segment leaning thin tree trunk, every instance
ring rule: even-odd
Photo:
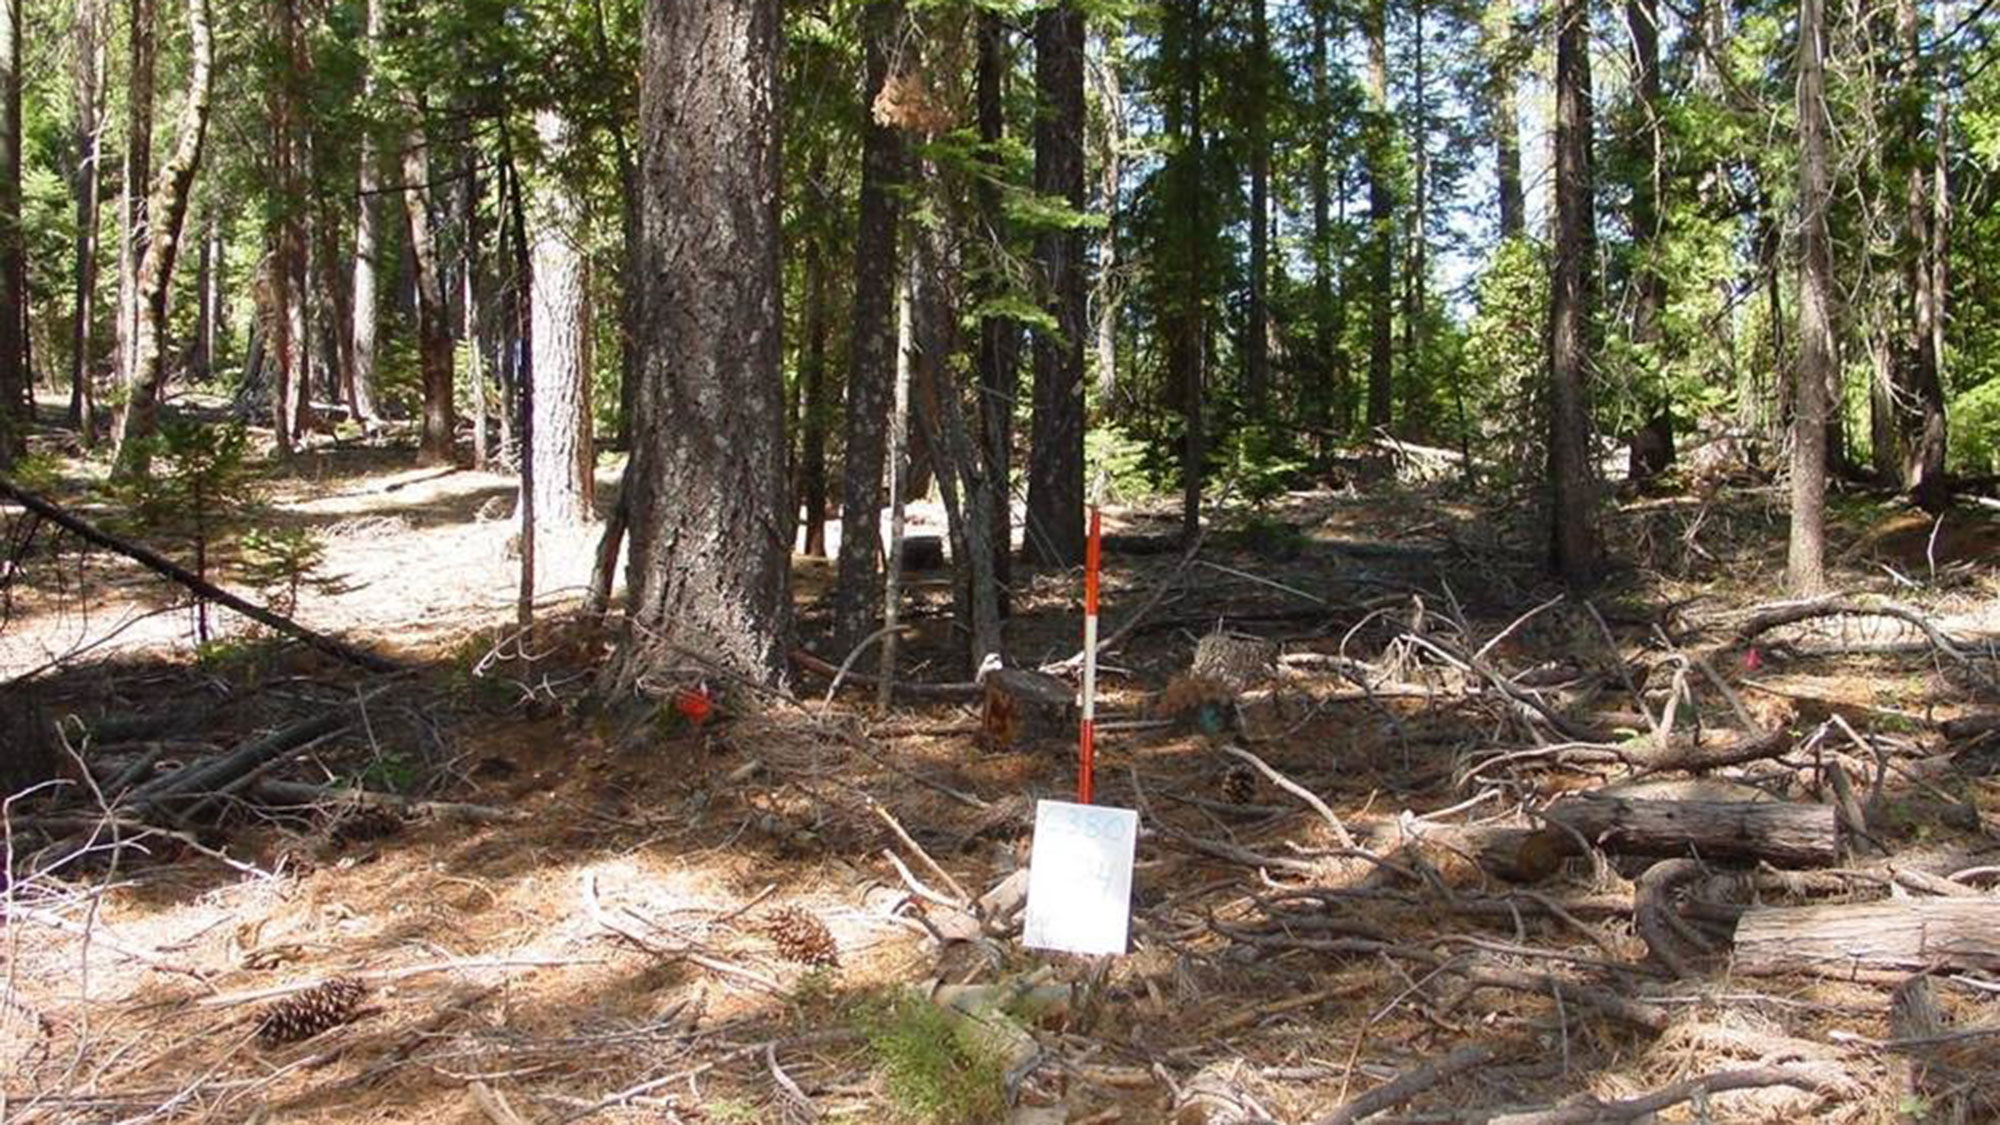
[[[644,379],[635,398],[634,455],[624,484],[631,497],[629,632],[607,674],[614,689],[637,690],[654,674],[685,666],[691,654],[758,683],[783,684],[791,608],[783,402],[777,81],[779,25],[777,0],[647,0],[641,73],[642,193],[645,275]]]
[[[1834,368],[1830,316],[1832,266],[1827,214],[1831,194],[1827,161],[1827,113],[1823,72],[1824,0],[1799,0],[1797,97],[1801,148],[1799,165],[1802,256],[1798,299],[1800,350],[1792,428],[1791,508],[1787,581],[1793,593],[1810,597],[1825,590],[1824,537],[1828,387]]]
[[[544,527],[571,528],[595,521],[585,268],[580,241],[587,232],[578,194],[557,182],[533,200],[531,298],[532,302],[534,395],[534,493],[537,521]],[[567,152],[572,129],[555,110],[540,110],[534,123],[545,150],[554,156]]]
[[[119,464],[128,470],[141,469],[132,440],[152,433],[156,427],[158,402],[164,378],[164,342],[171,280],[194,182],[203,153],[208,122],[214,52],[207,0],[189,0],[190,64],[187,94],[182,108],[175,151],[161,171],[148,210],[153,225],[137,278],[138,316],[135,326],[132,378],[128,401],[119,416],[115,443]]]
[[[453,347],[440,263],[430,218],[427,147],[421,124],[407,133],[401,163],[404,181],[403,192],[409,236],[415,262],[418,294],[417,322],[423,390],[422,419],[418,458],[421,464],[449,464],[454,456],[455,421]]]

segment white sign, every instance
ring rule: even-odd
[[[1134,810],[1043,800],[1038,803],[1031,857],[1023,941],[1025,946],[1086,954],[1120,954],[1126,951],[1131,889],[1138,820]]]

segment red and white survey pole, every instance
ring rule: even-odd
[[[1080,748],[1078,788],[1078,803],[1087,805],[1093,803],[1094,783],[1094,711],[1096,678],[1099,594],[1099,576],[1101,549],[1100,485],[1094,492],[1089,508],[1085,569],[1084,661],[1081,694]]]

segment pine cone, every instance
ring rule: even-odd
[[[1257,795],[1259,778],[1255,770],[1244,764],[1232,764],[1222,775],[1220,787],[1223,798],[1231,804],[1240,805],[1250,804]]]
[[[763,922],[763,931],[777,948],[779,956],[785,960],[813,967],[837,968],[840,962],[837,943],[824,922],[811,912],[799,907],[786,907],[770,913]]]
[[[367,990],[360,980],[350,977],[336,977],[310,989],[275,1002],[266,1011],[259,1025],[258,1041],[268,1048],[305,1040],[352,1021]]]

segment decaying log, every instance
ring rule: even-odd
[[[1559,801],[1543,814],[1551,823],[1575,831],[1604,850],[1634,855],[1673,856],[1692,854],[1707,859],[1765,860],[1776,866],[1825,866],[1837,860],[1839,837],[1837,814],[1831,806],[1777,802],[1660,801],[1585,795]]]
[[[1842,977],[1856,972],[1911,971],[1932,968],[1991,971],[2000,968],[2000,898],[1911,898],[1798,907],[1761,907],[1745,911],[1735,933],[1735,968],[1742,973],[1763,975],[1802,972]]]
[[[343,704],[282,727],[262,737],[248,741],[231,752],[154,779],[135,790],[132,808],[143,816],[156,811],[173,801],[210,795],[268,763],[316,739],[344,729],[355,720],[348,706]]]
[[[279,633],[285,634],[344,662],[377,672],[400,671],[402,665],[385,657],[355,647],[304,626],[231,593],[145,547],[110,534],[55,503],[28,492],[0,478],[0,494],[91,543],[124,556],[208,600],[224,606]]]
[[[1664,746],[1653,745],[1624,753],[1631,765],[1645,773],[1676,771],[1699,772],[1782,756],[1793,747],[1793,739],[1784,729],[1773,729],[1726,741],[1699,743],[1676,740]]]
[[[1039,740],[1074,736],[1079,718],[1074,688],[1059,678],[1027,669],[1003,668],[988,672],[984,678],[984,701],[982,715],[982,735],[988,749],[999,751],[1014,750]]]
[[[1363,844],[1375,851],[1416,846],[1431,865],[1445,871],[1469,861],[1487,874],[1512,883],[1538,883],[1555,875],[1566,858],[1578,852],[1573,836],[1559,828],[1436,824],[1411,819],[1401,822],[1385,822],[1370,826]],[[1391,851],[1386,857],[1394,861],[1398,857]]]

